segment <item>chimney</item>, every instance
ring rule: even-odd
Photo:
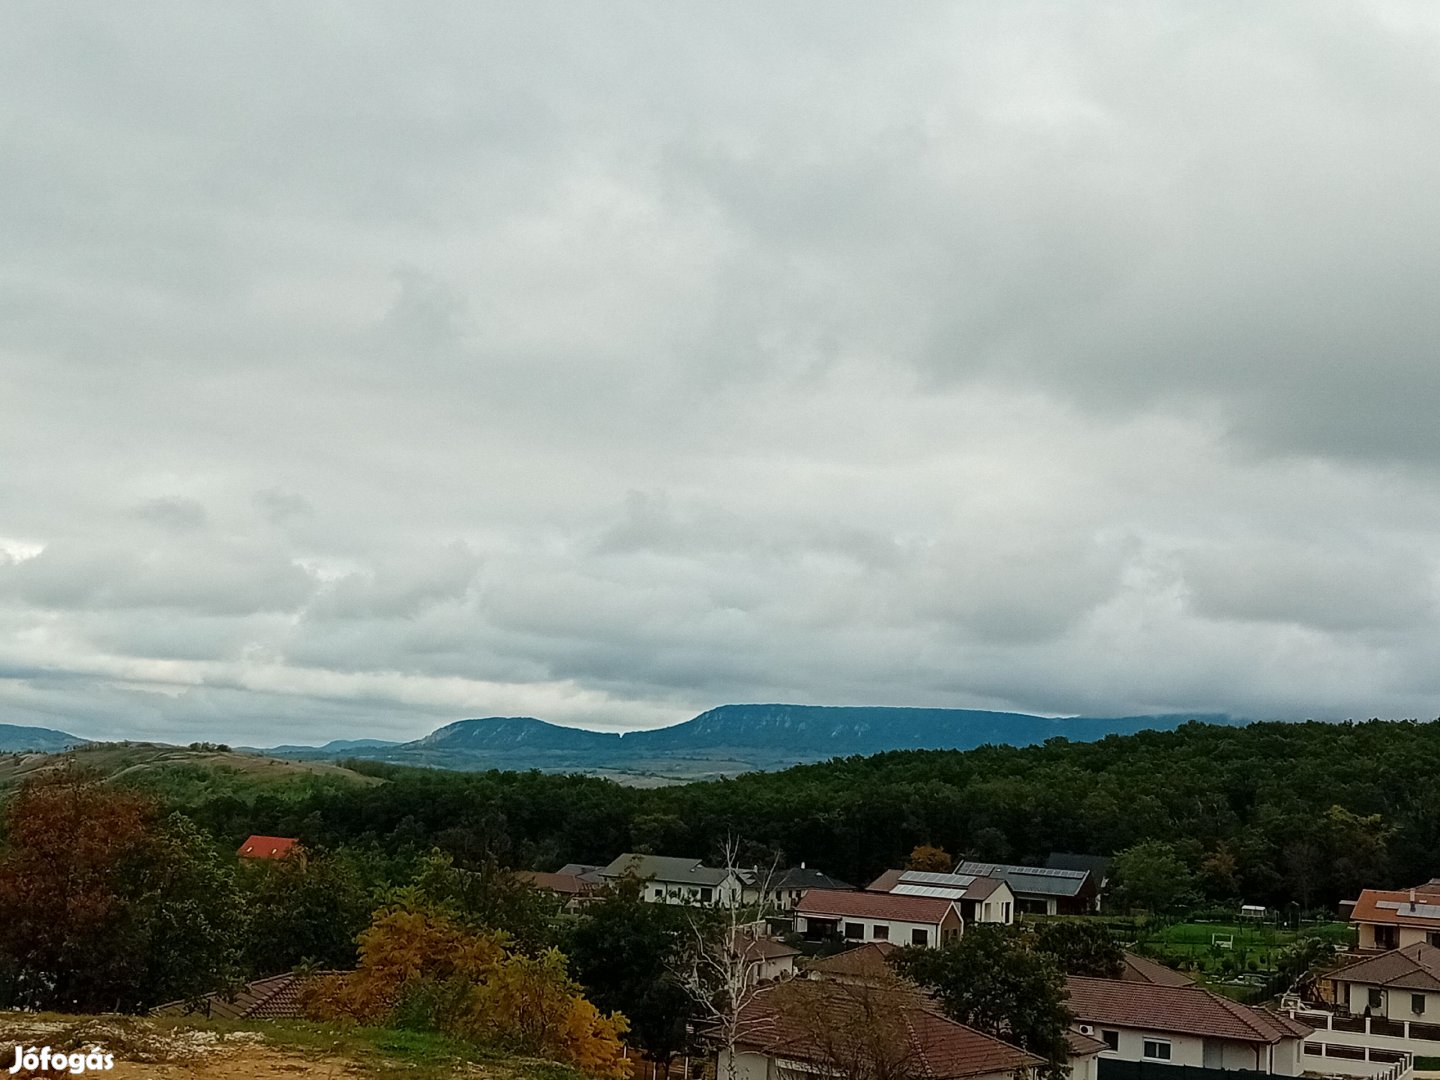
[[[1409,891],[1409,903],[1411,912],[1414,912],[1416,908],[1416,890],[1412,887]]]

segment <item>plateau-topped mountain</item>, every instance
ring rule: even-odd
[[[1051,718],[1015,713],[952,709],[757,704],[720,706],[683,723],[655,730],[614,733],[559,726],[531,717],[493,717],[456,721],[412,742],[371,747],[354,744],[343,750],[335,743],[317,749],[273,748],[266,753],[310,757],[355,757],[460,769],[525,769],[656,774],[677,777],[728,774],[900,749],[967,749],[989,743],[1022,746],[1060,737],[1083,742],[1150,729],[1169,730],[1191,720],[1224,724],[1243,723],[1223,715],[1177,714],[1107,718]]]

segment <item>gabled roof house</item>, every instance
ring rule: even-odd
[[[919,994],[882,992],[874,988],[794,979],[782,985],[757,992],[741,1009],[735,1055],[722,1048],[717,1074],[743,1080],[767,1080],[793,1076],[922,1077],[928,1080],[1012,1080],[1028,1076],[1045,1063],[1035,1055],[951,1020]]]
[[[1419,943],[1440,947],[1440,887],[1429,884],[1406,890],[1364,890],[1353,904],[1350,919],[1357,929],[1359,951],[1379,951],[1402,948]]]
[[[740,877],[732,871],[705,866],[701,860],[679,857],[668,857],[626,852],[598,871],[599,877],[607,884],[616,884],[627,878],[633,878],[642,885],[640,898],[648,902],[674,904],[731,906],[740,902],[744,884]]]
[[[934,897],[955,900],[966,924],[980,922],[1009,924],[1013,922],[1016,909],[1016,896],[1001,878],[962,874],[952,874],[911,870],[887,870],[867,886],[867,891],[901,895]]]
[[[1108,1059],[1220,1069],[1233,1069],[1296,1077],[1302,1073],[1301,1047],[1312,1029],[1296,1020],[1260,1009],[1242,1005],[1202,988],[1072,976],[1067,979],[1068,1006],[1075,1018],[1075,1031],[1106,1043],[1100,1061]]]
[[[879,941],[902,945],[936,947],[963,933],[964,920],[956,901],[945,897],[902,895],[866,891],[813,889],[806,892],[795,908],[796,930],[809,940],[843,940],[857,943]]]

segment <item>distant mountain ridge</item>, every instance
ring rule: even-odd
[[[0,752],[9,753],[31,751],[50,753],[60,752],[84,744],[88,741],[62,731],[40,727],[5,724],[0,724]]]
[[[265,751],[276,755],[319,758],[354,757],[459,769],[528,769],[659,774],[691,777],[770,769],[840,757],[910,749],[969,749],[989,743],[1016,746],[1037,744],[1058,736],[1081,742],[1146,730],[1169,730],[1191,721],[1228,725],[1245,723],[1223,714],[1168,714],[1147,716],[1047,718],[1028,714],[964,709],[823,706],[779,704],[724,704],[669,728],[617,733],[559,726],[533,717],[489,717],[455,721],[413,742],[375,746],[333,743],[314,749],[279,747]]]

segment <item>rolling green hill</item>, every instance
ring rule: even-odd
[[[328,762],[294,761],[203,746],[183,747],[149,742],[93,743],[61,753],[0,753],[0,796],[29,778],[51,770],[75,766],[93,770],[114,782],[142,789],[181,804],[228,795],[248,800],[261,793],[284,796],[296,796],[351,786],[371,786],[384,782]]]

